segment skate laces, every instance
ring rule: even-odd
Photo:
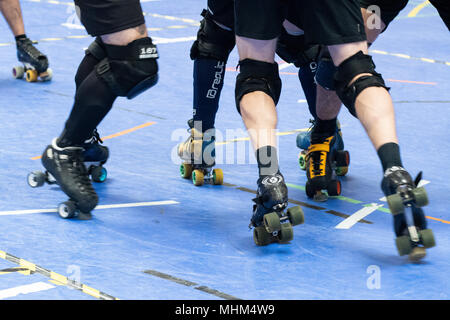
[[[330,151],[330,144],[333,136],[326,138],[324,142],[316,144],[311,144],[308,150],[306,157],[306,161],[309,162],[309,169],[311,177],[312,178],[325,175],[326,166],[326,162],[327,156]]]
[[[80,191],[89,193],[94,194],[95,192],[90,181],[88,172],[83,162],[83,158],[82,154],[83,148],[78,148],[66,153],[67,157],[60,155],[59,159],[64,159],[64,163],[67,170],[77,185]]]

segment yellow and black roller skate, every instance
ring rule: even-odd
[[[436,243],[432,230],[427,228],[426,219],[422,208],[428,204],[428,199],[426,191],[423,187],[417,187],[421,179],[422,174],[420,172],[414,182],[409,173],[403,168],[398,166],[394,166],[385,171],[381,186],[384,193],[386,195],[389,208],[394,218],[394,229],[396,236],[396,245],[399,255],[408,255],[411,261],[418,261],[425,257],[427,248],[435,247]]]
[[[253,213],[249,227],[254,227],[253,234],[254,242],[260,246],[264,246],[274,242],[287,243],[293,239],[293,226],[304,223],[304,215],[301,207],[297,206],[291,207],[284,211],[287,207],[288,203],[288,191],[283,177],[280,172],[276,174],[260,177],[258,183],[257,197],[253,200],[255,203],[253,207]]]
[[[307,182],[305,188],[307,196],[315,201],[322,202],[327,200],[329,196],[337,196],[341,194],[341,182],[337,179],[336,170],[337,167],[348,167],[349,163],[349,155],[347,151],[340,150],[336,150],[333,146],[336,140],[336,135],[332,135],[328,137],[318,138],[314,138],[314,143],[309,146],[306,156],[306,168]],[[324,193],[323,190],[327,190],[327,194]]]
[[[178,146],[178,155],[184,161],[180,166],[180,173],[183,178],[188,179],[192,179],[193,184],[196,186],[202,186],[205,182],[217,185],[223,185],[223,171],[218,168],[212,169],[215,165],[215,129],[210,129],[203,133],[195,128],[191,119],[188,123],[190,130],[190,135],[187,140]]]

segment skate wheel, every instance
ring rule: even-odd
[[[430,248],[435,246],[436,245],[434,235],[431,229],[425,229],[419,231],[419,235],[422,241],[423,246],[426,248]]]
[[[93,181],[96,182],[101,183],[105,181],[107,177],[107,170],[102,166],[93,166],[91,170],[90,169],[90,174]]]
[[[393,194],[387,197],[387,199],[388,205],[390,210],[393,215],[399,214],[404,212],[404,206],[403,201],[400,195],[398,194]]]
[[[275,212],[270,212],[272,213],[265,214],[263,218],[265,228],[268,233],[272,233],[280,230],[281,228],[281,224],[279,215]]]
[[[74,217],[76,213],[76,206],[74,202],[72,201],[67,201],[65,202],[60,204],[58,208],[58,213],[61,218],[65,219],[69,219]]]
[[[220,169],[213,169],[213,184],[216,185],[222,185],[223,183],[223,171]]]
[[[413,248],[412,247],[410,239],[408,236],[401,236],[396,238],[396,245],[398,252],[400,256],[407,255],[411,253]]]
[[[339,180],[331,180],[327,188],[328,195],[331,196],[339,196],[341,193],[341,184]]]
[[[294,226],[305,223],[304,222],[304,215],[303,211],[300,206],[297,206],[287,209],[287,214],[290,221],[292,225],[293,226]]]
[[[313,198],[316,192],[314,188],[312,187],[310,182],[308,181],[307,180],[305,187],[305,191],[308,198]]]
[[[299,165],[301,170],[306,170],[306,153],[303,151],[302,150],[299,154],[298,159]]]
[[[258,227],[255,227],[253,231],[253,238],[256,245],[260,246],[264,246],[270,244],[272,241],[272,235],[266,231],[264,227],[262,226]]]
[[[336,167],[335,172],[337,176],[345,176],[348,172],[348,167],[344,166],[342,167]]]
[[[49,81],[51,80],[53,76],[53,72],[51,68],[49,68],[44,72],[39,75],[39,77],[44,81]]]
[[[13,68],[12,73],[14,78],[18,79],[22,79],[24,75],[24,67],[22,66],[16,66],[14,67]]]
[[[204,183],[204,175],[202,171],[197,169],[192,172],[192,181],[195,186],[202,186]]]
[[[36,70],[34,70],[30,69],[32,70],[27,70],[26,73],[26,81],[29,82],[36,82],[38,78],[38,75]]]
[[[182,177],[183,178],[187,179],[191,178],[192,172],[192,166],[191,164],[183,163],[180,166],[180,173]]]
[[[300,132],[297,136],[296,141],[297,147],[301,149],[306,150],[309,148],[310,144],[310,132],[308,131],[306,132]]]
[[[40,171],[34,171],[28,175],[27,180],[30,187],[34,188],[43,186],[46,180],[46,174]]]
[[[341,167],[348,167],[350,163],[350,156],[348,151],[344,151],[341,150],[337,151],[336,150],[335,158],[336,166]]]
[[[428,203],[428,197],[426,191],[423,187],[419,187],[421,188],[416,188],[412,190],[415,199],[415,203],[417,207],[422,207],[427,205]]]
[[[281,229],[278,234],[278,238],[280,243],[287,243],[293,240],[293,229],[291,224],[289,223],[285,223],[281,225]]]

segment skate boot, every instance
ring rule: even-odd
[[[183,178],[188,179],[192,179],[193,184],[196,186],[200,186],[207,182],[216,185],[223,185],[223,172],[220,168],[212,169],[215,164],[215,130],[211,129],[203,133],[196,129],[193,124],[193,118],[187,122],[190,128],[189,130],[191,134],[186,141],[178,145],[178,155],[183,161],[180,167],[180,173]]]
[[[26,82],[36,82],[39,78],[43,81],[50,81],[52,77],[52,70],[48,67],[49,65],[48,58],[35,47],[33,42],[30,39],[27,38],[23,39],[17,40],[17,55],[18,59],[24,66],[17,66],[13,68],[13,76],[17,79],[22,79],[25,73]]]
[[[93,136],[82,145],[83,150],[83,157],[85,164],[88,169],[88,172],[91,177],[92,181],[101,183],[105,181],[107,177],[107,170],[103,166],[107,161],[109,157],[109,149],[105,146],[99,145],[103,143],[97,131],[98,130],[94,130]]]
[[[42,186],[45,182],[58,184],[63,191],[69,196],[69,200],[59,205],[58,212],[61,217],[66,219],[78,216],[79,219],[91,219],[90,213],[96,206],[98,202],[98,197],[90,181],[88,173],[83,161],[83,148],[79,147],[71,147],[61,148],[56,145],[56,139],[54,139],[51,145],[47,146],[42,156],[42,163],[46,171],[45,173],[39,172],[32,172],[28,177],[29,184],[33,187]]]
[[[313,125],[305,132],[300,132],[297,136],[296,142],[297,146],[301,150],[298,157],[299,164],[301,169],[304,170],[306,169],[306,157],[307,151],[311,143],[311,133],[314,126],[315,120],[310,119],[310,123]],[[349,155],[348,151],[344,151],[344,142],[343,139],[339,121],[337,120],[336,140],[333,146],[333,150],[342,151],[346,152],[349,160]],[[337,176],[345,176],[348,171],[348,165],[343,165],[341,166],[336,166],[335,171]]]
[[[389,208],[394,217],[394,229],[396,236],[396,246],[400,256],[409,255],[410,261],[418,261],[426,256],[426,249],[435,246],[435,239],[432,230],[427,228],[426,219],[422,208],[428,204],[428,199],[426,191],[423,187],[417,187],[421,179],[421,172],[417,177],[414,182],[410,175],[404,168],[395,166],[386,170],[381,185],[382,189],[387,198]]]
[[[338,196],[341,192],[341,184],[336,175],[336,167],[348,166],[349,162],[349,156],[347,151],[337,150],[333,147],[337,140],[336,135],[327,136],[315,135],[314,136],[314,143],[309,146],[305,159],[306,165],[306,174],[308,180],[306,184],[305,189],[307,196],[315,201],[322,202],[327,200],[329,196]],[[322,190],[327,190],[328,195],[322,192]]]
[[[257,195],[253,200],[255,203],[253,207],[253,213],[249,227],[253,227],[253,238],[255,243],[260,246],[264,246],[273,242],[286,243],[293,239],[293,226],[304,223],[304,215],[301,207],[297,206],[287,209],[287,212],[284,212],[288,204],[288,190],[281,172],[277,174],[261,177],[257,181],[258,186]]]

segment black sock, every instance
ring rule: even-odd
[[[278,158],[277,153],[277,148],[270,146],[266,146],[259,148],[256,152],[256,157],[258,165],[259,172],[259,176],[273,175],[279,172]]]
[[[20,40],[23,40],[27,38],[26,34],[21,34],[23,35],[19,35],[15,37],[16,42]]]
[[[387,143],[383,145],[377,150],[377,152],[380,160],[382,164],[383,170],[384,173],[388,168],[395,166],[398,166],[403,167],[400,155],[399,146],[398,144],[394,143]]]

